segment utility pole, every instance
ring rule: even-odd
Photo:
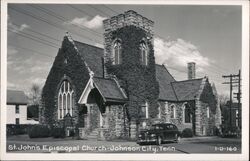
[[[239,70],[238,79],[238,93],[233,93],[237,95],[236,96],[235,98],[237,98],[238,102],[238,126],[241,130],[241,70]]]
[[[240,71],[239,69],[239,74],[235,75],[237,74],[224,75],[221,77],[225,78],[229,78],[230,80],[229,82],[225,82],[221,84],[229,84],[230,86],[230,94],[229,109],[229,126],[232,127],[232,95],[233,87],[236,87],[232,84],[238,84],[238,91],[237,95],[238,101],[238,110],[239,112],[237,113],[240,113],[239,107],[240,105],[240,93],[241,95],[240,88]],[[241,123],[239,123],[240,121],[238,118],[238,125]],[[237,79],[232,79],[234,78],[239,78]],[[237,117],[239,118],[241,117]]]
[[[239,70],[239,78],[238,82],[239,80],[238,85],[238,112],[239,110],[238,115],[238,123],[241,130],[241,106],[242,108],[241,103],[241,70]]]

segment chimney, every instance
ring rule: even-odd
[[[195,79],[195,62],[189,62],[188,65],[188,80]]]

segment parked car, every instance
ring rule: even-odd
[[[178,129],[174,124],[168,123],[159,123],[152,125],[149,129],[140,131],[139,136],[138,134],[137,144],[141,145],[147,143],[155,143],[159,145],[160,145],[165,142],[170,141],[179,142],[181,133],[180,133]]]

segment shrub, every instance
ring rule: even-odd
[[[185,128],[182,132],[182,137],[185,137],[183,138],[188,137],[193,137],[193,133],[192,129],[188,128]]]
[[[52,130],[52,136],[55,138],[64,138],[65,136],[65,132],[64,128],[58,127],[54,127]]]
[[[217,136],[221,136],[221,132],[219,128],[215,126],[214,125],[213,132],[214,130],[214,135]]]
[[[75,131],[74,130],[70,130],[69,136],[72,137],[76,136],[75,135]]]
[[[16,135],[27,134],[29,129],[34,125],[26,124],[7,124],[7,136],[14,135]]]
[[[29,130],[29,134],[28,132],[30,138],[42,138],[51,136],[50,132],[50,128],[48,126],[42,125],[35,125]]]
[[[241,129],[240,131],[239,127],[233,126],[224,125],[223,127],[222,125],[222,137],[237,137],[241,135]]]

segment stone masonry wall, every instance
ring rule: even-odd
[[[183,106],[185,102],[165,102],[161,101],[160,103],[159,101],[161,112],[161,120],[162,118],[165,122],[169,122],[174,124],[178,127],[179,131],[181,131],[186,128],[188,128],[192,129],[192,123],[184,123],[184,115]],[[176,112],[176,116],[175,118],[171,118],[171,112],[170,107],[173,105],[175,105]]]
[[[103,21],[104,29],[104,63],[108,63],[107,62],[111,56],[112,50],[112,46],[111,48],[113,41],[112,36],[112,32],[118,29],[123,27],[132,25],[142,29],[147,32],[146,33],[148,38],[148,41],[153,41],[153,30],[154,22],[131,10],[124,13],[125,14],[120,14],[116,16],[114,16],[109,19],[107,19]],[[106,67],[104,65],[104,76],[107,77],[108,77],[108,75]]]
[[[205,103],[201,101],[197,101],[196,120],[196,135],[200,136],[204,136],[204,135],[208,136],[210,135],[214,135],[215,119],[215,113],[212,112],[210,107],[209,107],[208,103]],[[210,110],[209,115],[209,117],[208,118],[207,111],[207,110],[208,106]]]
[[[128,119],[125,113],[124,112],[124,106],[122,105],[111,105],[106,107],[106,113],[105,111],[106,116],[106,120],[105,127],[107,129],[104,134],[105,139],[107,140],[111,140],[119,138],[126,138],[128,137],[129,127]]]

